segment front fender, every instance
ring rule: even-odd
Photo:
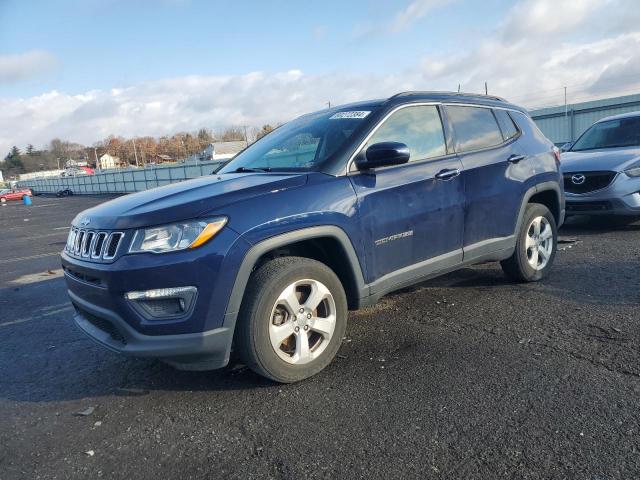
[[[262,255],[274,249],[306,240],[329,237],[338,241],[344,250],[356,285],[356,289],[360,298],[368,297],[369,293],[368,288],[365,284],[361,266],[352,243],[346,233],[338,227],[330,225],[324,225],[299,229],[268,238],[253,245],[246,254],[238,270],[225,315],[225,327],[227,321],[232,321],[234,326],[249,278],[256,264]]]

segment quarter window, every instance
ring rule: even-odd
[[[447,114],[453,124],[458,152],[463,152],[492,147],[503,143],[503,137],[491,109],[487,108],[459,106],[446,106]]]
[[[494,110],[494,113],[500,127],[504,140],[506,141],[514,137],[518,134],[518,130],[508,112],[504,110]]]
[[[445,140],[440,116],[436,106],[415,106],[402,108],[390,116],[375,133],[365,145],[365,149],[376,143],[391,141],[403,143],[407,145],[410,151],[410,161],[416,161],[441,156],[446,154]]]

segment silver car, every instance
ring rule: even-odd
[[[640,216],[640,111],[605,118],[595,123],[581,135],[573,145],[563,147],[564,152],[561,157],[566,197],[566,215],[609,215]]]

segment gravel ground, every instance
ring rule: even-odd
[[[332,366],[318,376],[298,384],[282,386],[264,380],[240,366],[213,372],[178,372],[158,362],[121,357],[95,345],[74,328],[57,255],[65,241],[69,222],[78,211],[105,200],[99,197],[35,198],[32,208],[13,202],[0,210],[0,478],[182,478],[281,478],[588,479],[592,480],[640,478],[639,396],[640,392],[639,321],[640,223],[619,227],[578,219],[562,229],[563,242],[550,278],[539,284],[523,285],[508,282],[496,263],[468,268],[385,297],[377,306],[351,314],[345,342]]]

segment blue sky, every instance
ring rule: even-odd
[[[0,33],[0,44],[5,53],[44,49],[55,57],[61,67],[29,81],[3,87],[9,95],[31,95],[54,89],[72,93],[98,88],[120,87],[148,80],[187,75],[224,75],[260,71],[270,73],[298,69],[309,74],[332,72],[373,73],[409,66],[426,54],[467,48],[470,38],[490,33],[512,2],[505,0],[490,0],[483,2],[452,2],[392,33],[388,31],[403,2],[332,1],[322,2],[266,1],[102,1],[26,1],[4,0],[0,9],[3,27]]]
[[[111,134],[126,136],[162,135],[195,129],[282,122],[325,105],[385,96],[407,89],[456,89],[460,82],[464,91],[481,92],[487,80],[489,91],[530,107],[561,104],[565,85],[571,103],[613,94],[637,93],[640,86],[640,11],[635,0],[370,0],[309,2],[277,0],[254,1],[140,0],[28,1],[0,0],[0,154],[14,144],[43,146],[54,137],[91,144]]]

